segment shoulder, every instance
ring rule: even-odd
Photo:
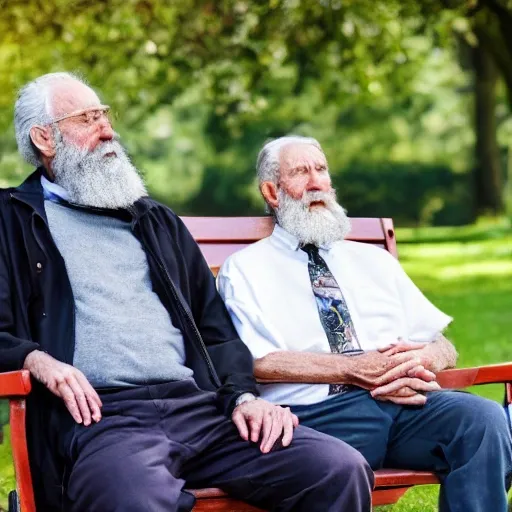
[[[181,250],[186,252],[190,251],[197,252],[198,248],[197,244],[182,218],[169,207],[149,197],[145,197],[138,200],[134,206],[138,220],[143,230],[151,231],[156,234],[162,233],[166,233],[166,240],[171,240],[174,247],[179,246]]]
[[[244,275],[254,271],[255,267],[262,265],[273,249],[270,242],[270,237],[267,237],[256,242],[234,253],[226,258],[219,272],[219,276],[223,276],[228,278],[237,273]]]
[[[270,241],[270,237],[267,237],[256,242],[234,253],[226,259],[225,264],[235,264],[239,267],[242,268],[248,265],[252,265],[268,255],[268,253],[272,251],[272,247]]]
[[[170,229],[174,234],[178,235],[182,233],[189,233],[185,224],[178,214],[175,212],[168,206],[148,196],[140,199],[134,204],[139,217],[150,216],[152,223],[157,225],[160,228]]]
[[[392,271],[398,266],[400,265],[397,259],[386,250],[382,248],[369,243],[350,241],[346,240],[338,244],[334,249],[341,255],[346,258],[348,258],[370,269],[376,267],[381,270],[385,269]]]
[[[174,218],[179,219],[178,215],[168,206],[148,196],[142,198],[137,201],[136,206],[146,213],[150,211],[158,213]]]

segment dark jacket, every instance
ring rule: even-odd
[[[222,301],[216,290],[215,281],[195,241],[179,217],[168,208],[149,198],[141,198],[130,210],[132,230],[146,252],[154,290],[183,334],[186,348],[186,363],[194,372],[194,377],[200,389],[216,391],[220,411],[229,416],[237,397],[247,391],[257,394],[253,373],[252,356],[238,337]],[[74,351],[74,299],[63,259],[51,237],[44,208],[43,192],[40,180],[41,170],[36,170],[20,187],[0,190],[0,372],[22,369],[27,354],[36,349],[44,350],[58,360],[72,364]],[[27,404],[27,423],[30,459],[38,510],[59,510],[66,469],[56,453],[63,434],[73,421],[60,399],[36,382]],[[99,210],[91,210],[91,214],[106,214]]]

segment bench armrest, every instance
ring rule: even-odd
[[[28,370],[21,370],[10,372],[0,373],[0,398],[8,398],[25,396],[29,394],[31,390],[30,374]]]
[[[512,383],[512,362],[506,362],[504,363],[496,364],[470,368],[454,369],[446,370],[442,371],[437,374],[437,380],[442,387],[447,388],[465,388],[470,386],[494,383]]]
[[[512,383],[512,362],[496,364],[478,367],[446,370],[442,371],[437,374],[437,379],[440,385],[445,388],[464,388],[469,386],[496,383]],[[19,396],[25,396],[29,394],[31,390],[30,373],[26,370],[0,373],[0,398],[14,397]],[[263,382],[286,382],[278,378],[272,381],[266,380]]]
[[[453,369],[441,371],[437,375],[437,380],[442,387],[447,388],[463,388],[476,385],[495,383],[512,383],[512,362],[507,362],[503,363],[470,368]],[[263,384],[268,383],[291,383],[291,381],[276,376],[274,379],[257,379],[258,382]],[[303,379],[296,382],[304,383]],[[315,382],[310,382],[310,384],[315,384]]]

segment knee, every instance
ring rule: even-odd
[[[326,481],[351,483],[361,489],[366,489],[370,493],[373,488],[374,482],[374,475],[367,461],[360,452],[342,441],[335,439],[330,439],[318,452],[317,458],[322,467]]]
[[[482,399],[479,407],[476,412],[478,418],[480,418],[488,424],[495,424],[500,427],[503,427],[507,425],[507,421],[506,414],[504,407],[496,402],[488,399]]]
[[[478,402],[477,406],[466,410],[466,414],[470,416],[471,421],[482,428],[489,429],[498,433],[505,433],[509,434],[510,428],[504,407],[494,401],[482,398]]]
[[[469,436],[473,436],[484,437],[502,444],[504,448],[510,448],[512,442],[510,425],[504,408],[496,402],[483,398],[479,398],[476,404],[467,404],[463,409],[458,411],[460,418],[466,419],[467,423],[467,431]]]

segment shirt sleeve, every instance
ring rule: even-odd
[[[240,338],[247,346],[255,359],[263,357],[269,353],[284,349],[284,344],[276,329],[264,317],[260,308],[254,300],[250,284],[232,259],[228,259],[221,268],[217,277],[217,284],[219,292],[224,301],[231,318]]]
[[[424,342],[433,342],[437,334],[441,332],[450,324],[453,319],[441,311],[428,300],[409,277],[399,263],[395,259],[396,265],[396,282],[398,290],[403,307],[407,329],[407,338],[409,341]]]

